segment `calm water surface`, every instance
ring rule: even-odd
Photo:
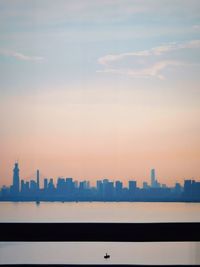
[[[186,264],[191,265],[200,264],[200,242],[182,242],[140,243],[115,243],[111,242],[107,243],[100,242],[88,243],[73,242],[69,243],[65,242],[51,242],[45,243],[19,242],[21,243],[11,242],[0,242],[0,264],[25,263],[64,263],[105,264],[168,264]],[[22,203],[0,202],[0,222],[179,222],[183,221],[188,222],[200,222],[200,204],[196,203],[106,203],[102,202],[80,203],[41,202],[38,206],[36,203]],[[107,252],[112,256],[109,260],[104,260],[103,255]]]
[[[89,202],[67,202],[63,203],[59,202],[42,202],[38,205],[33,202],[28,203],[20,202],[13,203],[11,202],[0,202],[0,222],[179,222],[183,221],[190,222],[200,222],[200,203],[164,203],[134,202],[130,203],[126,202]]]

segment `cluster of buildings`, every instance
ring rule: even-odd
[[[0,201],[164,201],[175,202],[181,201],[200,202],[200,182],[193,180],[185,180],[182,187],[180,183],[176,183],[173,187],[168,187],[164,184],[160,184],[156,178],[155,169],[151,170],[151,183],[144,182],[142,188],[138,188],[136,179],[128,181],[128,187],[124,187],[123,183],[119,180],[114,182],[107,179],[98,180],[95,186],[91,186],[89,181],[74,181],[73,178],[58,178],[55,184],[52,178],[48,179],[44,177],[43,186],[40,186],[40,173],[37,169],[36,175],[36,179],[28,181],[20,180],[19,169],[18,163],[15,163],[13,171],[13,184],[9,187],[3,186],[0,191]]]

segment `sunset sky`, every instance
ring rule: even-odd
[[[0,186],[4,184],[9,185],[12,181],[12,171],[15,160],[19,161],[21,178],[29,179],[33,177],[37,168],[41,169],[42,177],[73,177],[78,180],[86,179],[92,181],[103,178],[120,179],[124,181],[135,179],[141,185],[143,181],[149,181],[150,169],[154,167],[160,182],[170,185],[188,178],[200,179],[200,0],[50,0],[0,0]]]

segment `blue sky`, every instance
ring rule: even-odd
[[[113,83],[113,76],[95,72],[101,70],[105,70],[99,63],[98,59],[111,54],[132,53],[151,49],[161,46],[166,46],[172,43],[185,45],[194,40],[198,40],[200,30],[199,21],[200,1],[171,1],[167,0],[159,1],[152,0],[148,1],[90,1],[86,0],[82,1],[68,1],[59,0],[55,5],[55,1],[20,1],[1,1],[1,22],[0,26],[1,36],[1,46],[0,50],[1,62],[0,66],[2,75],[1,83],[8,89],[12,87],[26,87],[32,85],[39,87],[47,86],[51,83],[74,83],[77,79],[96,82],[109,79]],[[177,61],[185,61],[184,55],[187,54],[187,59],[191,62],[196,61],[197,51],[192,55],[193,49],[177,49],[172,55],[168,54],[169,60],[174,60],[177,54]],[[135,63],[133,58],[127,57],[127,64],[123,67],[129,70],[129,65]],[[183,69],[178,65],[171,69]],[[168,70],[166,65],[163,71]],[[13,79],[8,80],[11,74]]]
[[[40,167],[45,169],[47,174],[59,175],[59,169],[63,174],[66,169],[63,158],[65,145],[73,154],[69,165],[74,166],[74,162],[78,162],[80,172],[76,172],[75,167],[69,167],[71,176],[99,177],[105,173],[112,177],[125,175],[148,176],[140,170],[160,166],[160,173],[166,180],[174,175],[179,179],[189,175],[198,176],[197,167],[199,163],[199,139],[200,130],[198,117],[200,113],[199,103],[200,97],[199,83],[200,57],[200,2],[196,0],[90,0],[14,0],[0,0],[0,106],[1,116],[0,120],[2,127],[0,131],[2,152],[1,161],[5,167],[0,174],[4,178],[10,176],[9,167],[18,156],[24,164],[30,164],[30,168]],[[55,154],[59,160],[58,167],[47,171],[48,162],[54,159],[49,153],[48,146],[53,143]],[[98,144],[106,145],[112,153],[105,156],[106,165],[100,164],[104,155]],[[84,157],[85,149],[84,144],[93,139],[95,144],[87,146],[88,160]],[[121,156],[128,160],[115,171],[110,171],[121,161]],[[94,169],[89,172],[89,161],[92,157],[94,160]],[[131,168],[131,158],[139,167]],[[31,171],[25,165],[25,177]],[[155,159],[151,159],[151,153],[155,148]],[[43,142],[47,134],[50,141]],[[37,150],[41,156],[36,160]],[[170,171],[166,163],[169,159]],[[177,169],[175,165],[173,160],[177,160]],[[62,140],[60,146],[56,140]],[[146,141],[151,139],[150,146]],[[33,148],[31,144],[38,144]],[[138,157],[133,153],[134,149]]]

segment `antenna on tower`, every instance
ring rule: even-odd
[[[19,164],[19,159],[18,157],[15,161],[15,163]]]

